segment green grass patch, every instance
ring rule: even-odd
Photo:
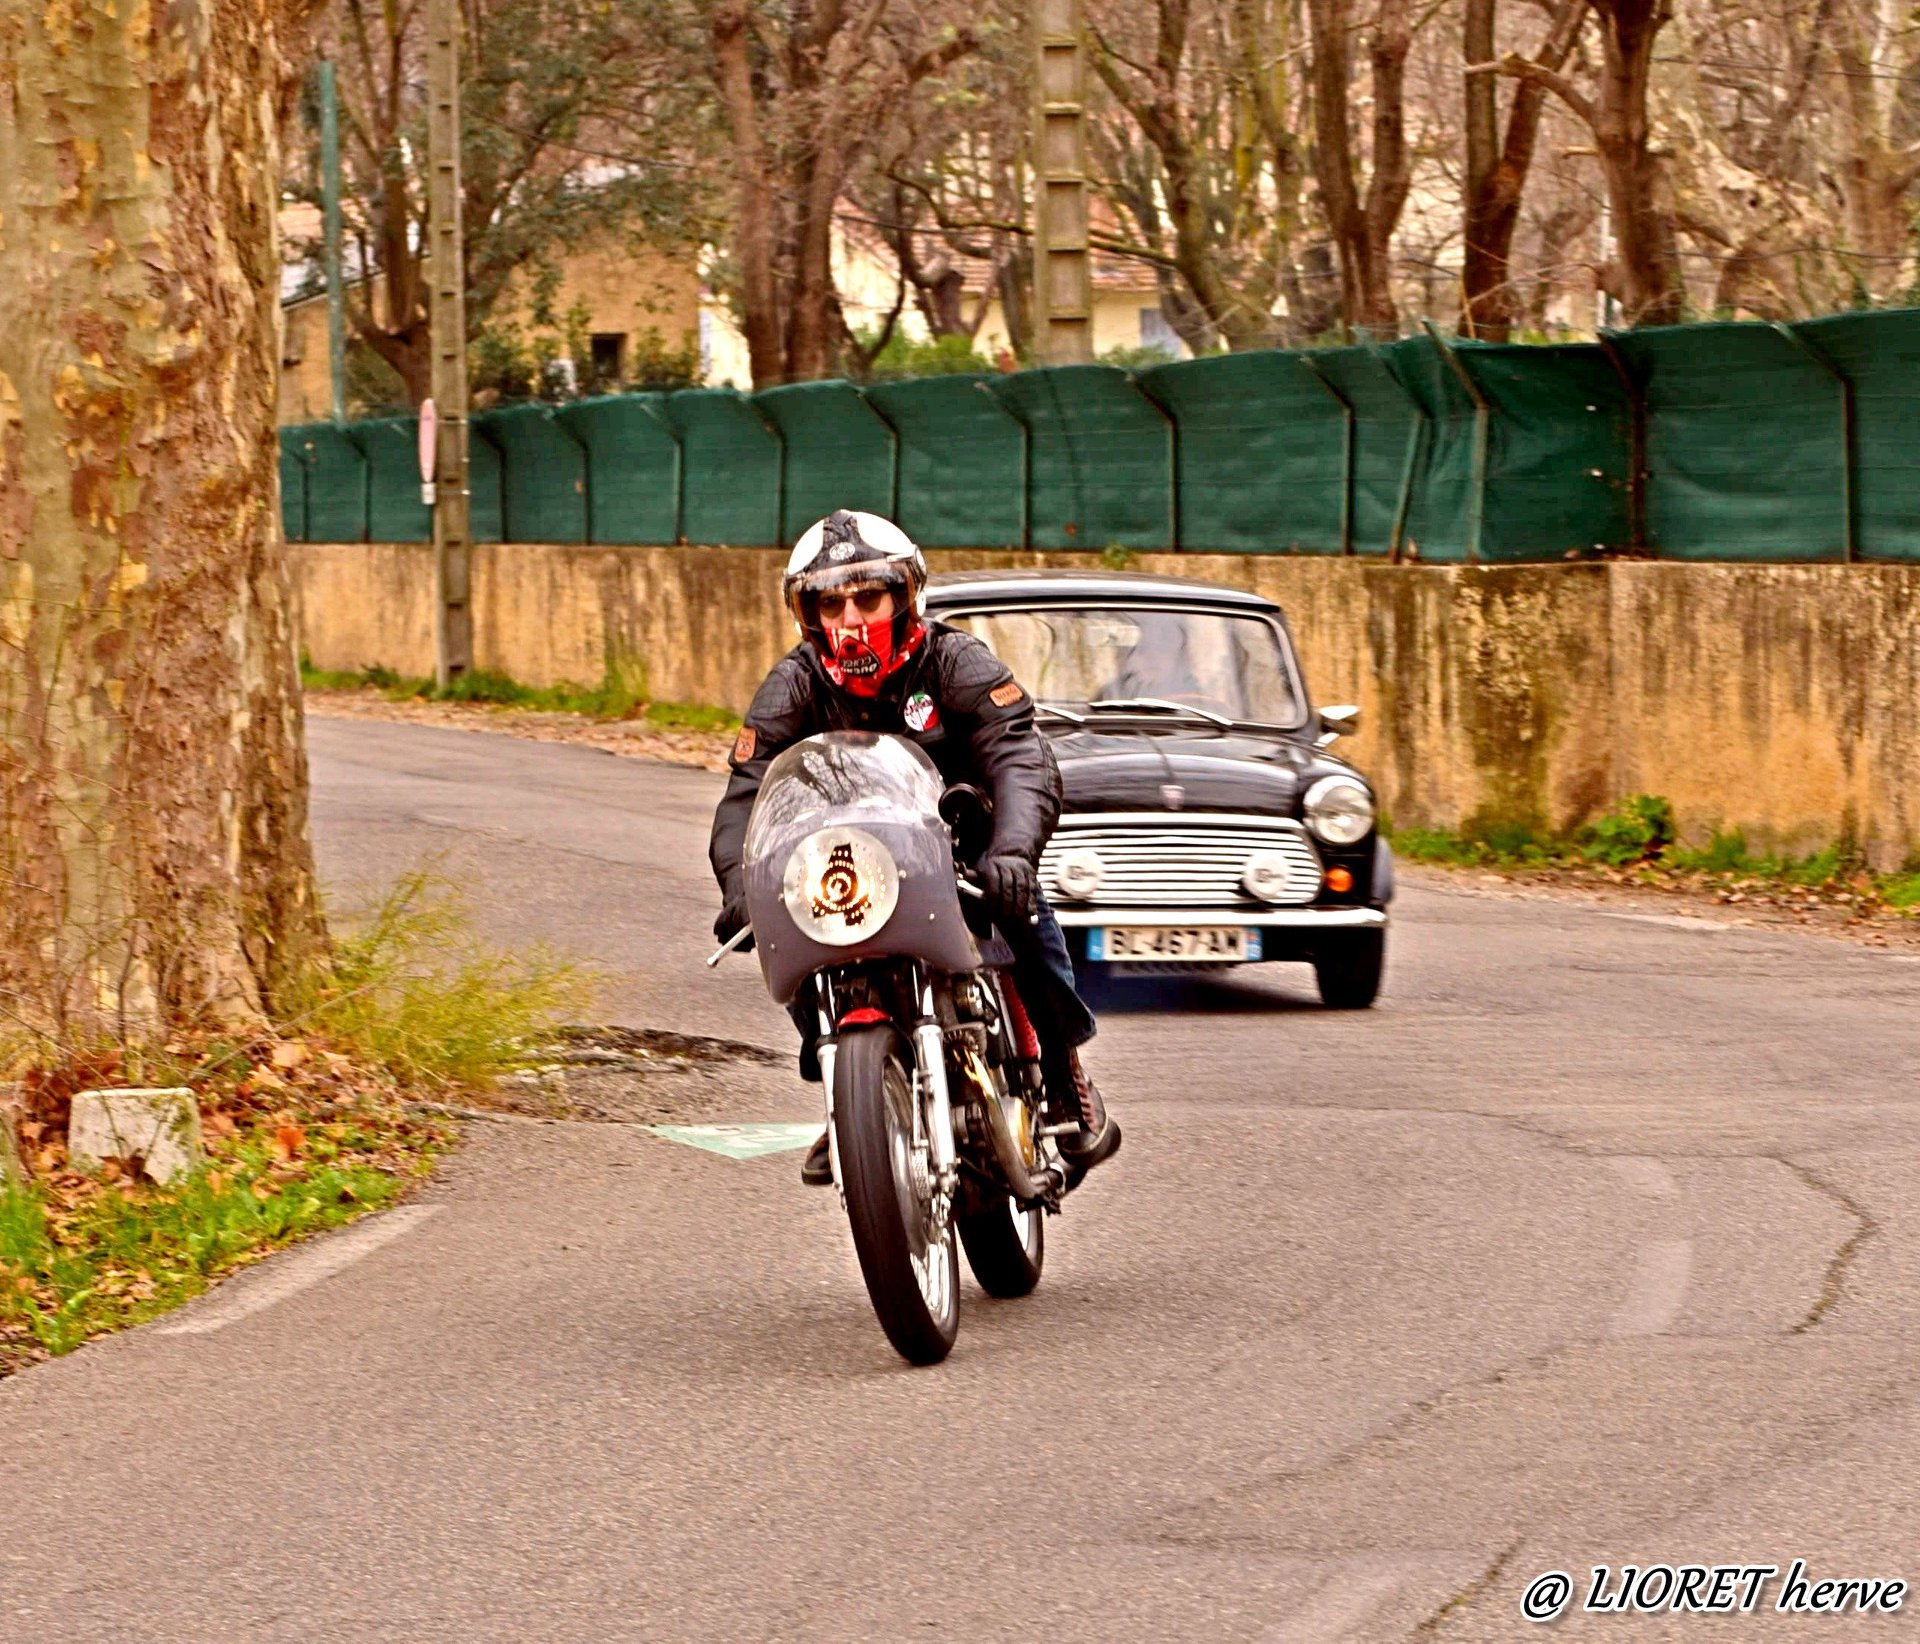
[[[265,1123],[211,1144],[206,1166],[166,1187],[84,1177],[70,1170],[0,1190],[0,1375],[16,1360],[68,1353],[93,1336],[143,1322],[200,1294],[219,1276],[311,1233],[323,1231],[396,1202],[411,1181],[426,1173],[447,1132],[408,1116],[392,1104],[373,1104],[306,1127]]]
[[[1683,875],[1791,889],[1850,892],[1899,911],[1920,908],[1920,852],[1895,873],[1872,873],[1858,847],[1844,841],[1802,857],[1755,852],[1739,829],[1714,834],[1704,847],[1678,844],[1676,819],[1670,802],[1658,796],[1636,795],[1620,801],[1593,822],[1570,834],[1551,835],[1521,823],[1471,827],[1458,830],[1411,827],[1389,834],[1394,850],[1408,860],[1452,867],[1515,869],[1583,867],[1631,871],[1652,883]]]
[[[637,720],[659,730],[725,733],[737,730],[740,716],[725,708],[706,704],[650,701],[643,669],[610,669],[600,684],[591,686],[568,682],[543,687],[526,685],[497,670],[473,669],[440,690],[431,679],[409,678],[379,666],[350,673],[317,669],[304,656],[300,668],[305,689],[341,691],[379,689],[391,700],[441,701],[492,706],[523,711],[569,713],[601,720]]]

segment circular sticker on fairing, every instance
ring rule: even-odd
[[[915,732],[924,732],[937,725],[937,711],[929,694],[923,690],[917,690],[910,695],[904,706],[904,719],[907,726]]]

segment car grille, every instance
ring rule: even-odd
[[[1092,849],[1101,856],[1105,870],[1090,904],[1102,908],[1206,908],[1296,906],[1314,901],[1322,888],[1320,859],[1300,823],[1238,816],[1211,823],[1197,818],[1156,817],[1136,821],[1094,816],[1085,818],[1065,817],[1043,854],[1039,872],[1049,900],[1072,906],[1059,888],[1058,859],[1069,850]],[[1251,898],[1240,882],[1251,856],[1258,851],[1277,851],[1289,868],[1285,893],[1274,903]]]

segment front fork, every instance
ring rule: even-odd
[[[937,1018],[931,981],[920,967],[914,967],[914,990],[920,1014],[912,1032],[918,1087],[926,1093],[925,1117],[928,1133],[922,1134],[922,1104],[914,1104],[915,1144],[926,1148],[939,1219],[943,1227],[959,1177],[942,1033]],[[819,1002],[818,1052],[824,1089],[830,1160],[835,1186],[844,1207],[845,1191],[841,1168],[834,1095],[838,1027],[831,987],[823,975],[817,983]]]

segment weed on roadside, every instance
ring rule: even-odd
[[[390,1205],[426,1170],[445,1133],[389,1104],[373,1103],[305,1124],[273,1123],[264,1114],[242,1131],[227,1107],[213,1112],[226,1134],[211,1137],[205,1166],[165,1188],[134,1180],[112,1160],[95,1176],[69,1169],[58,1143],[40,1148],[41,1175],[0,1194],[0,1375],[35,1358],[65,1354],[97,1334],[143,1322],[201,1293],[217,1277],[298,1239]]]
[[[254,1031],[184,1030],[157,1042],[86,1047],[29,1043],[0,1055],[0,1071],[19,1091],[18,1151],[27,1179],[0,1187],[0,1375],[166,1311],[204,1290],[222,1274],[305,1236],[395,1203],[452,1137],[451,1126],[411,1105],[421,1095],[476,1091],[533,1059],[561,1022],[582,1014],[596,982],[592,972],[543,952],[505,953],[476,938],[457,893],[429,872],[419,870],[359,915],[342,916],[333,943],[276,1002],[277,1024]],[[163,1187],[143,1179],[139,1160],[107,1160],[94,1172],[74,1169],[65,1147],[73,1096],[84,1089],[146,1084],[187,1088],[201,1114],[206,1156],[192,1172]]]
[[[305,689],[319,691],[379,690],[390,701],[420,700],[468,704],[529,712],[566,713],[603,721],[641,721],[655,729],[730,732],[739,728],[739,715],[715,705],[650,700],[644,672],[636,667],[610,668],[600,684],[591,686],[568,682],[542,687],[526,685],[497,670],[476,669],[459,676],[442,691],[431,679],[403,677],[389,669],[374,667],[355,672],[319,670],[302,658],[302,679]]]
[[[1858,846],[1843,841],[1802,857],[1755,853],[1738,829],[1714,834],[1705,846],[1680,845],[1672,803],[1656,795],[1635,795],[1622,800],[1590,824],[1570,834],[1552,835],[1524,826],[1472,827],[1459,831],[1413,827],[1389,835],[1394,849],[1409,860],[1451,867],[1598,873],[1615,882],[1631,882],[1659,888],[1706,890],[1731,903],[1786,899],[1846,906],[1858,912],[1920,913],[1920,851],[1893,874],[1871,872]]]
[[[585,1015],[599,978],[590,970],[539,947],[508,953],[477,938],[466,906],[457,888],[425,869],[407,874],[374,906],[341,920],[331,954],[300,978],[285,1001],[293,1021],[308,1032],[415,1090],[481,1089],[504,1074],[525,1066],[557,1023]]]

